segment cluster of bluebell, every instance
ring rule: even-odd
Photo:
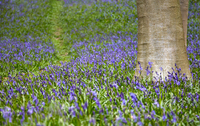
[[[193,81],[188,81],[185,76],[174,72],[169,74],[165,81],[161,80],[156,82],[152,82],[132,80],[137,57],[137,36],[131,33],[123,34],[119,31],[117,35],[111,35],[97,36],[89,40],[74,43],[72,50],[77,52],[78,56],[67,63],[62,63],[62,66],[52,65],[47,66],[43,72],[38,75],[19,73],[19,76],[9,76],[9,79],[1,84],[0,91],[0,124],[37,125],[71,125],[69,124],[80,125],[96,124],[103,125],[149,125],[147,124],[156,125],[200,125],[200,108],[199,104],[200,88],[199,86],[200,78],[199,72],[193,71]],[[187,48],[188,54],[191,62],[190,69],[195,68],[199,70],[199,59],[198,55],[200,52],[199,46],[200,44],[199,40],[191,38],[194,32],[192,31],[195,25],[190,22],[189,25],[188,36],[189,44]],[[190,16],[198,14],[189,12]]]
[[[15,38],[9,39],[5,39],[0,41],[1,48],[0,49],[1,53],[0,59],[2,63],[1,67],[0,69],[4,71],[4,72],[6,71],[2,69],[13,70],[18,67],[26,67],[26,69],[31,66],[33,65],[34,66],[39,62],[43,60],[49,60],[54,52],[53,44],[52,44],[50,40],[48,44],[43,42],[42,42],[41,38],[31,38],[31,36],[24,42],[19,39]],[[8,64],[10,65],[7,65]]]
[[[195,4],[190,4],[189,8],[188,21],[188,45],[187,50],[188,58],[190,62],[190,68],[196,75],[197,73],[199,77],[200,75],[199,71],[198,73],[200,66],[200,36],[199,32],[200,28],[200,23],[198,20],[197,22],[199,15],[200,15],[198,11],[199,11],[200,7],[198,3],[193,3]],[[196,79],[198,79],[197,77]]]
[[[125,67],[127,69],[132,69],[136,66],[135,62],[137,53],[136,47],[137,49],[137,35],[135,35],[131,33],[126,33],[126,35],[119,34],[122,32],[118,32],[119,35],[114,35],[109,37],[105,35],[100,37],[96,36],[92,39],[91,40],[74,43],[72,50],[78,53],[78,58],[74,59],[75,63],[77,63],[84,66],[88,64],[100,65],[104,65],[108,66],[108,64],[111,64],[117,67],[118,66],[123,66],[121,67],[124,71]]]
[[[1,14],[2,20],[0,21],[1,25],[1,32],[0,30],[1,37],[5,37],[5,36],[9,38],[20,37],[20,38],[27,35],[28,36],[41,37],[42,35],[46,35],[48,32],[49,28],[47,28],[50,22],[48,21],[49,19],[46,14],[50,10],[51,6],[49,5],[49,1],[47,0],[38,1],[36,0],[35,1],[31,0],[22,1],[22,0],[17,1],[11,0],[6,0],[0,4],[1,8]],[[42,26],[40,25],[44,25],[44,27],[40,28],[38,28]]]
[[[1,26],[0,35],[0,60],[1,64],[0,69],[0,82],[2,76],[8,76],[8,73],[15,73],[21,70],[26,71],[30,70],[30,68],[34,69],[35,66],[40,65],[45,62],[50,61],[54,52],[54,48],[49,36],[50,33],[48,32],[50,28],[48,28],[49,21],[44,10],[46,11],[50,9],[50,5],[49,5],[47,0],[37,1],[26,0],[24,1],[21,0],[17,1],[9,0],[1,2],[0,7],[1,11],[0,15],[2,20],[0,22]]]

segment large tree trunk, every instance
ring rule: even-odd
[[[148,61],[153,63],[151,68],[154,72],[150,77],[156,76],[155,70],[160,74],[163,81],[168,74],[168,70],[171,74],[172,70],[172,66],[176,73],[175,62],[177,67],[181,69],[181,74],[185,73],[188,78],[191,78],[191,75],[189,67],[189,63],[185,45],[184,40],[184,36],[182,19],[181,15],[180,6],[179,0],[137,0],[138,27],[138,47],[137,62],[139,62],[143,70],[141,70],[141,76],[147,79],[146,73],[146,69],[148,65]],[[135,76],[140,77],[140,67],[138,63],[136,66]],[[160,66],[162,69],[161,71]]]
[[[189,0],[180,0],[180,5],[182,18],[183,26],[184,35],[185,39],[184,37],[185,41],[185,45],[187,48],[187,26],[188,14],[188,10]]]

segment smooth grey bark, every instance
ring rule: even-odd
[[[173,67],[176,73],[175,62],[177,67],[181,69],[181,73],[185,73],[188,78],[191,79],[191,73],[189,68],[189,64],[184,38],[183,25],[180,8],[180,4],[179,0],[137,0],[138,27],[138,47],[137,62],[141,63],[136,65],[135,77],[136,76],[140,78],[142,77],[145,79],[149,79],[149,77],[153,77],[157,76],[156,71],[164,81],[168,74],[168,70],[171,74]],[[153,63],[151,69],[154,72],[149,76],[146,75],[146,69],[148,65],[148,61]],[[140,65],[144,69],[141,72],[141,77],[139,72],[140,70]],[[152,80],[155,81],[155,79]]]

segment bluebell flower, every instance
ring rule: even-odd
[[[121,99],[122,101],[122,105],[126,106],[124,105],[126,105],[126,100],[125,99]]]
[[[32,115],[34,111],[34,107],[30,107],[27,112],[28,115]]]
[[[158,102],[156,98],[154,101],[154,105],[157,105],[155,106],[160,107],[159,103]]]
[[[93,96],[97,97],[97,93],[95,91],[91,91],[91,92],[93,95]]]
[[[93,124],[94,126],[96,124],[96,120],[92,117],[89,121],[89,123]]]
[[[12,122],[12,118],[13,114],[10,108],[8,107],[4,107],[4,109],[0,109],[0,110],[2,114],[4,119],[7,120],[8,118],[9,122]]]
[[[137,97],[134,93],[130,93],[131,99],[132,97],[133,102],[136,102],[137,101]]]
[[[143,126],[144,124],[140,121],[141,122],[137,122],[137,125],[139,126]]]
[[[114,82],[113,85],[117,90],[118,88],[118,86],[116,82]]]
[[[196,115],[197,118],[200,122],[200,116],[198,115]]]
[[[35,101],[36,106],[39,102],[37,98],[34,94],[33,92],[32,97],[34,103]]]
[[[175,123],[177,122],[176,116],[174,114],[172,122]]]
[[[167,115],[166,117],[165,112],[162,117],[162,118],[164,122],[167,118]]]
[[[82,105],[83,110],[85,111],[86,110],[88,105],[86,101],[84,105]]]
[[[101,108],[101,105],[98,99],[98,98],[95,97],[94,100],[95,100],[98,107]]]
[[[155,119],[155,116],[156,114],[154,110],[151,112],[151,118],[154,119]]]
[[[146,73],[147,71],[147,77],[150,73],[150,72],[147,66]]]

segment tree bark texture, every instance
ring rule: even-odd
[[[146,77],[155,77],[158,75],[154,72],[157,71],[159,75],[161,74],[162,81],[168,75],[168,71],[172,74],[172,66],[176,72],[175,62],[177,67],[181,69],[181,74],[185,73],[188,78],[191,78],[191,72],[190,74],[189,64],[184,38],[183,25],[180,8],[180,4],[179,0],[137,0],[138,27],[138,48],[137,61],[140,62],[140,65],[137,63],[136,67],[135,76],[139,77],[140,75],[139,71],[141,66],[143,70],[141,70],[141,76],[147,79]],[[148,65],[148,61],[153,63],[151,69],[153,72],[150,76],[146,76],[146,69]],[[160,66],[162,69],[161,71]]]
[[[183,26],[184,36],[185,38],[184,37],[185,41],[185,45],[187,48],[187,28],[188,14],[189,0],[180,0],[180,5],[182,18]]]

